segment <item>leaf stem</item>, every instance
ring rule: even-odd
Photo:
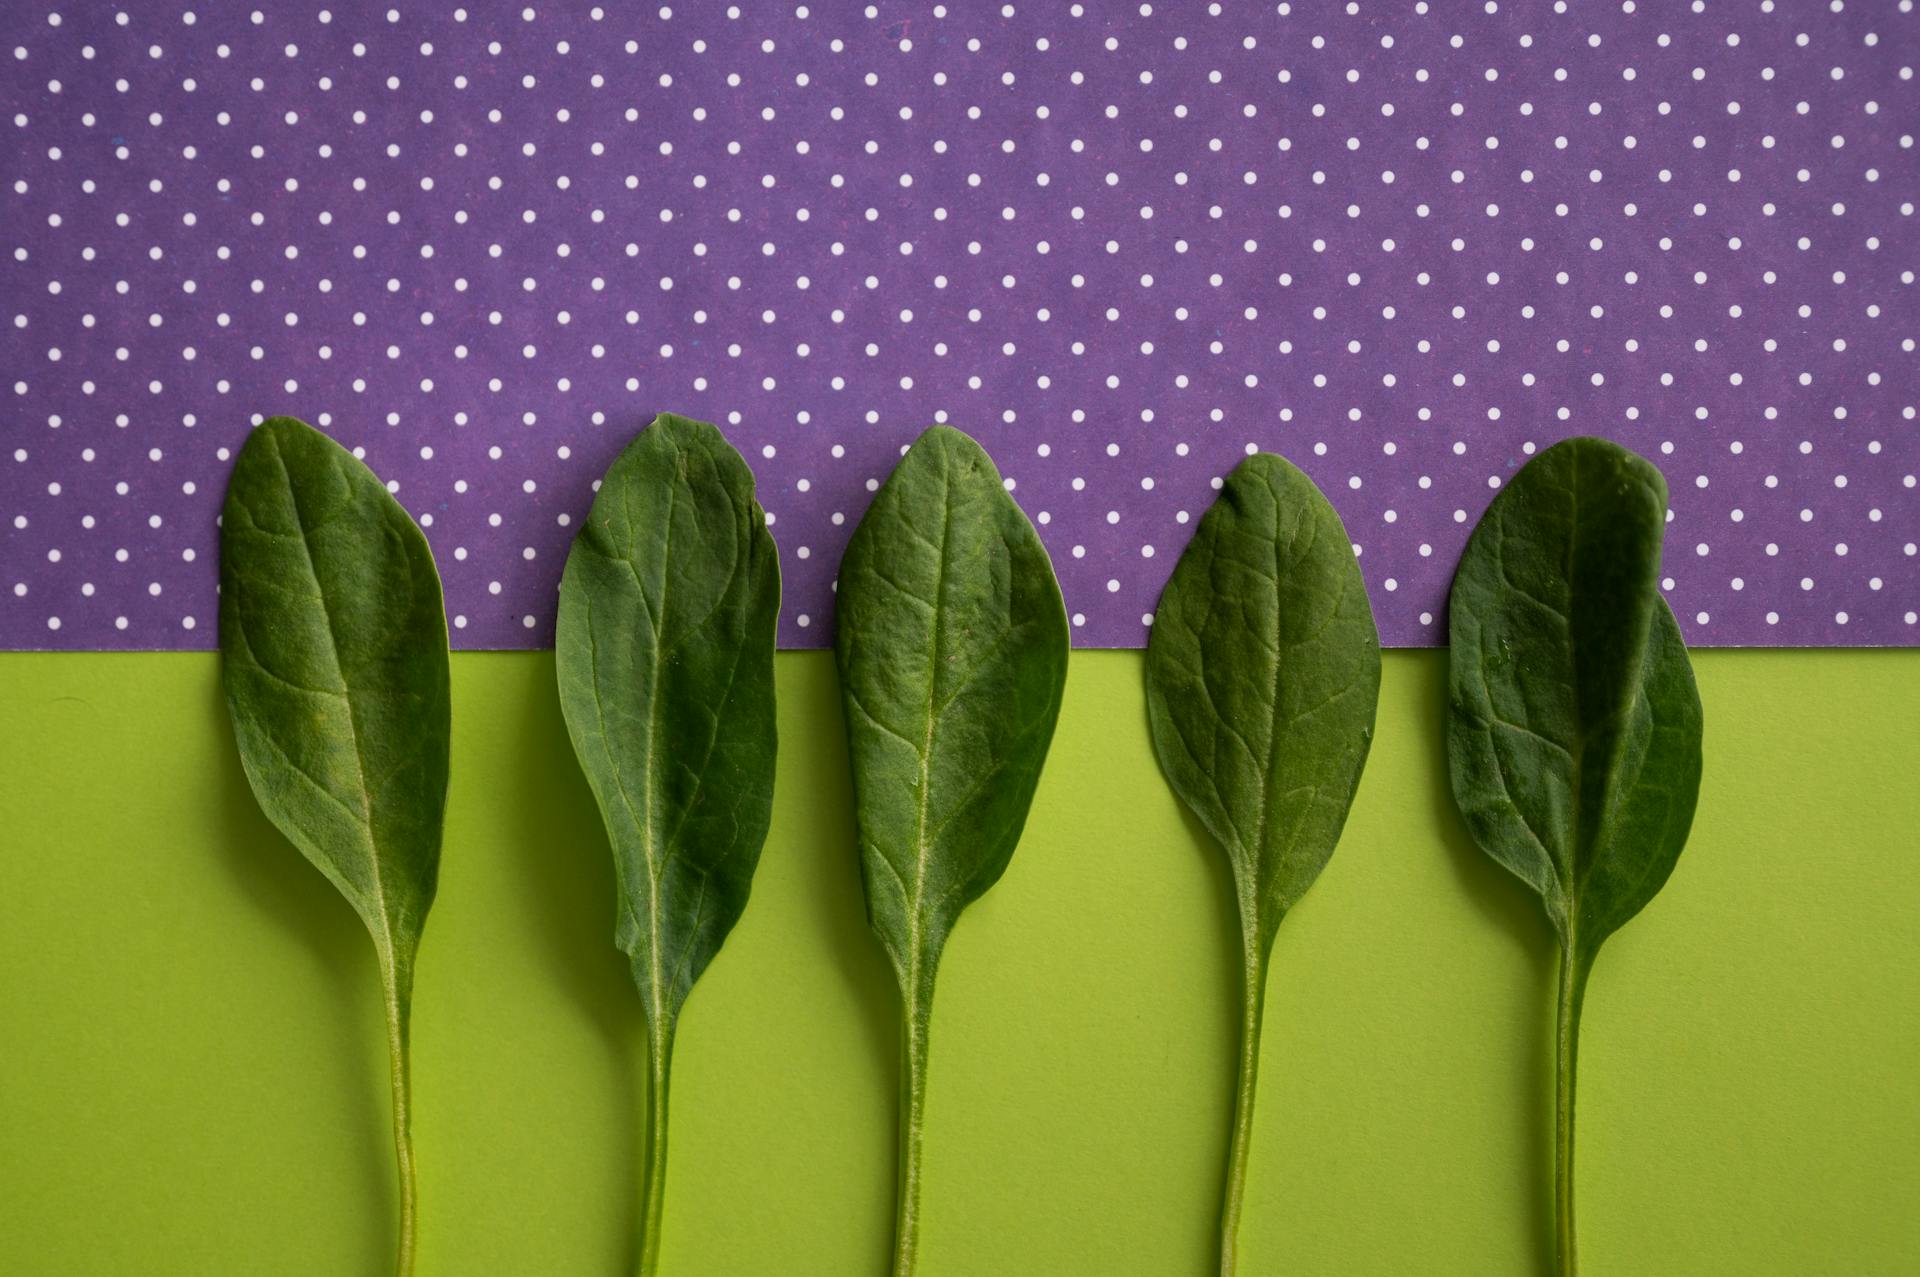
[[[927,1074],[928,1041],[931,1007],[931,988],[921,990],[919,980],[910,980],[903,1007],[896,1232],[893,1270],[896,1277],[912,1277],[917,1265],[921,1157]]]
[[[411,961],[402,961],[384,949],[380,954],[391,1077],[393,1131],[398,1180],[400,1214],[396,1266],[397,1277],[411,1277],[414,1267],[417,1203],[415,1164],[410,1117],[411,1102],[410,1035],[412,979]]]
[[[1252,1132],[1258,1068],[1260,1032],[1263,1011],[1266,961],[1257,934],[1252,900],[1242,900],[1243,959],[1243,1001],[1238,1084],[1236,1091],[1234,1125],[1229,1155],[1220,1228],[1220,1272],[1223,1277],[1232,1277],[1237,1267],[1237,1239]]]
[[[1574,1149],[1576,1078],[1579,1024],[1590,961],[1579,957],[1571,939],[1561,950],[1556,1043],[1555,1204],[1555,1248],[1557,1277],[1577,1277],[1578,1267],[1575,1228],[1574,1191]]]
[[[648,1035],[649,1097],[644,1152],[640,1249],[638,1271],[641,1277],[651,1277],[657,1271],[667,1160],[669,1074],[674,1032],[672,1024],[657,1032],[650,1023]]]

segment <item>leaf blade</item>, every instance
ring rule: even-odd
[[[712,425],[663,413],[616,458],[570,553],[562,580],[556,639],[556,678],[569,734],[610,835],[618,882],[616,940],[628,955],[651,1024],[667,1027],[743,912],[770,820],[776,752],[773,652],[780,583],[775,549],[746,464]]]
[[[1468,543],[1450,597],[1448,759],[1455,801],[1476,843],[1535,890],[1562,940],[1574,935],[1588,954],[1648,901],[1670,872],[1685,842],[1699,782],[1701,716],[1683,641],[1657,586],[1666,503],[1665,481],[1647,461],[1605,440],[1578,438],[1557,443],[1528,463],[1493,501]]]
[[[445,621],[439,582],[425,538],[371,471],[326,436],[291,418],[273,418],[253,431],[235,464],[222,521],[221,645],[223,682],[245,772],[265,814],[356,908],[383,950],[389,947],[409,966],[436,889],[450,749],[450,702]]]
[[[1336,511],[1306,476],[1276,455],[1254,454],[1234,469],[1176,566],[1157,609],[1146,656],[1149,722],[1159,762],[1176,794],[1227,852],[1237,882],[1255,903],[1254,932],[1265,950],[1283,917],[1324,868],[1339,838],[1371,745],[1380,669],[1378,637],[1356,558]]]
[[[1019,837],[1057,717],[1064,688],[1067,642],[1066,612],[1043,547],[980,447],[955,429],[934,426],[915,443],[879,492],[850,540],[839,574],[836,644],[852,754],[858,825],[870,919],[901,976],[920,958],[935,957],[958,914],[1003,873]],[[890,801],[899,792],[914,796],[910,805]]]

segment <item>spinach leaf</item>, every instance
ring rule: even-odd
[[[1701,772],[1701,708],[1679,627],[1656,587],[1668,491],[1657,468],[1605,439],[1575,437],[1547,449],[1522,468],[1491,504],[1468,542],[1452,588],[1447,750],[1454,798],[1476,843],[1539,894],[1560,943],[1556,1087],[1556,1249],[1561,1273],[1576,1272],[1573,1187],[1575,1077],[1580,1012],[1590,971],[1601,942],[1642,909],[1668,880],[1691,826]]]
[[[618,890],[616,940],[629,960],[646,1016],[651,1097],[644,1167],[639,1270],[650,1275],[657,1268],[666,1167],[668,1082],[677,1016],[687,996],[743,912],[770,821],[776,751],[773,658],[781,582],[774,544],[747,465],[713,425],[663,413],[631,442],[611,466],[567,560],[562,582],[556,634],[558,691],[572,743],[597,801],[613,850]]]
[[[1379,686],[1380,644],[1353,547],[1335,510],[1308,477],[1277,455],[1250,455],[1231,473],[1175,568],[1155,611],[1145,669],[1150,730],[1159,762],[1177,796],[1228,854],[1241,927],[1243,1018],[1236,1109],[1221,1221],[1221,1272],[1233,1273],[1253,1118],[1266,969],[1277,928],[1332,857],[1371,745]]]
[[[928,1033],[936,969],[944,943],[962,911],[1000,878],[1017,843],[1058,717],[1067,666],[1068,630],[1062,599],[1044,548],[982,448],[959,431],[937,425],[917,439],[879,492],[845,549],[837,589],[836,653],[849,735],[860,859],[870,922],[891,960],[903,1000],[901,1118],[895,1273],[911,1274],[917,1259],[921,1145],[927,1079]]]
[[[415,1169],[410,1127],[409,1037],[414,969],[422,927],[435,893],[448,779],[450,724],[448,641],[439,580],[426,539],[371,471],[333,440],[295,419],[274,417],[252,432],[234,465],[222,516],[220,630],[223,681],[243,768],[263,812],[353,905],[372,934],[384,989],[401,1209],[397,1271],[412,1271],[416,1212]]]

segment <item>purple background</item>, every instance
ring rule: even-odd
[[[1385,641],[1431,644],[1465,531],[1528,451],[1571,433],[1607,434],[1658,461],[1672,488],[1667,590],[1691,643],[1911,643],[1920,640],[1916,406],[1916,17],[1910,4],[1711,3],[1700,10],[1637,4],[1128,5],[655,7],[388,5],[11,4],[0,48],[0,520],[0,645],[87,648],[212,646],[219,504],[233,449],[262,414],[299,414],[357,448],[429,530],[460,647],[548,644],[556,578],[597,474],[657,410],[716,420],[754,464],[786,573],[783,642],[826,642],[839,549],[901,447],[932,420],[963,426],[992,451],[1054,557],[1082,645],[1132,645],[1215,480],[1255,445],[1291,456],[1329,492],[1358,546]]]

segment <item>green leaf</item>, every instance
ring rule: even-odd
[[[1149,637],[1146,672],[1149,721],[1158,761],[1177,796],[1228,853],[1242,933],[1243,1013],[1240,1073],[1221,1224],[1221,1273],[1233,1273],[1254,1105],[1266,966],[1278,925],[1326,866],[1342,832],[1372,741],[1380,673],[1378,636],[1352,544],[1335,510],[1308,477],[1277,455],[1250,455],[1229,475],[1172,574],[1158,605]]]
[[[1538,893],[1561,946],[1557,1075],[1556,1242],[1562,1273],[1576,1271],[1572,1192],[1573,1120],[1579,1014],[1589,973],[1601,943],[1649,902],[1669,877],[1690,829],[1701,771],[1702,712],[1683,640],[1657,585],[1668,490],[1657,468],[1626,449],[1598,438],[1574,438],[1550,447],[1524,466],[1491,504],[1468,542],[1451,591],[1448,746],[1453,795],[1469,830],[1480,847]]]
[[[962,432],[936,425],[913,444],[878,494],[847,545],[838,580],[836,647],[850,745],[860,857],[869,918],[892,963],[903,999],[902,1108],[895,1271],[905,1277],[915,1266],[928,1030],[936,970],[943,944],[963,910],[1002,875],[1017,843],[1058,717],[1067,666],[1068,631],[1063,602],[1044,548],[984,451]]]
[[[657,1261],[666,1161],[668,1081],[676,1015],[743,911],[769,825],[776,755],[773,655],[781,586],[775,548],[746,463],[713,425],[663,413],[633,440],[611,466],[569,556],[562,580],[556,637],[558,689],[569,734],[608,831],[619,889],[616,941],[628,955],[647,1018],[651,1095],[641,1226],[640,1270],[651,1274]]]
[[[435,892],[448,776],[450,713],[447,633],[438,576],[425,537],[369,469],[332,440],[293,418],[273,418],[252,432],[235,463],[222,516],[220,632],[223,681],[243,767],[263,812],[351,903],[372,933],[385,993],[401,1203],[398,1269],[411,1272],[416,1208],[410,1124],[409,1030],[413,973],[421,931]]]

